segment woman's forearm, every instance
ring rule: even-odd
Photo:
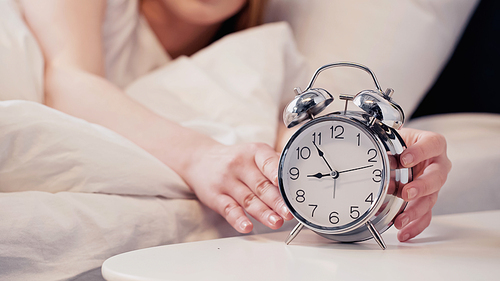
[[[102,38],[102,28],[106,7],[106,1],[96,0],[81,1],[77,0],[21,0],[23,11],[28,25],[36,36],[44,55],[46,65],[45,74],[45,88],[46,104],[61,111],[108,128],[124,136],[138,145],[180,174],[192,160],[193,147],[198,147],[202,144],[210,144],[213,140],[160,117],[128,97],[118,88],[104,78],[104,58]]]
[[[211,138],[181,126],[174,122],[164,119],[125,95],[123,91],[102,77],[77,69],[52,67],[48,66],[46,70],[46,105],[93,123],[99,124],[120,134],[138,145],[180,174],[185,170],[191,159],[189,154],[195,148],[214,141]]]

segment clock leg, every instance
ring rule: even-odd
[[[292,230],[288,236],[285,242],[288,245],[299,233],[303,228],[305,226],[301,223],[298,223]]]
[[[386,246],[384,241],[381,235],[377,230],[373,224],[372,225],[371,221],[368,221],[366,224],[373,237],[380,247],[384,250],[386,249]]]

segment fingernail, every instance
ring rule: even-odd
[[[401,228],[402,226],[402,228],[406,226],[409,222],[409,218],[406,216],[404,216],[401,222],[402,224]]]
[[[249,221],[245,220],[241,222],[240,225],[241,230],[245,231],[247,228],[247,227],[251,225],[251,223]]]
[[[410,238],[410,234],[406,233],[408,234],[404,234],[402,238],[402,241],[406,241]]]
[[[409,190],[408,188],[407,194],[408,200],[411,200],[416,197],[417,193],[418,193],[416,189],[417,188],[410,188]]]
[[[270,215],[269,220],[272,225],[275,225],[281,218],[279,216],[272,214],[274,215]]]
[[[287,207],[285,205],[281,207],[281,210],[284,217],[288,217],[290,213]]]
[[[408,154],[403,155],[401,160],[404,166],[411,166],[412,162],[413,164],[414,159],[413,155],[409,153]]]

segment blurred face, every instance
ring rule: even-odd
[[[248,0],[162,0],[167,10],[179,19],[193,24],[202,25],[210,25],[220,23],[224,21],[239,12],[246,2]]]

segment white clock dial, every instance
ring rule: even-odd
[[[317,118],[300,129],[291,139],[285,148],[280,164],[280,189],[288,206],[297,219],[308,226],[321,231],[340,231],[350,227],[363,219],[376,207],[383,192],[386,179],[386,155],[374,137],[370,136],[367,130],[355,122],[342,118]]]

